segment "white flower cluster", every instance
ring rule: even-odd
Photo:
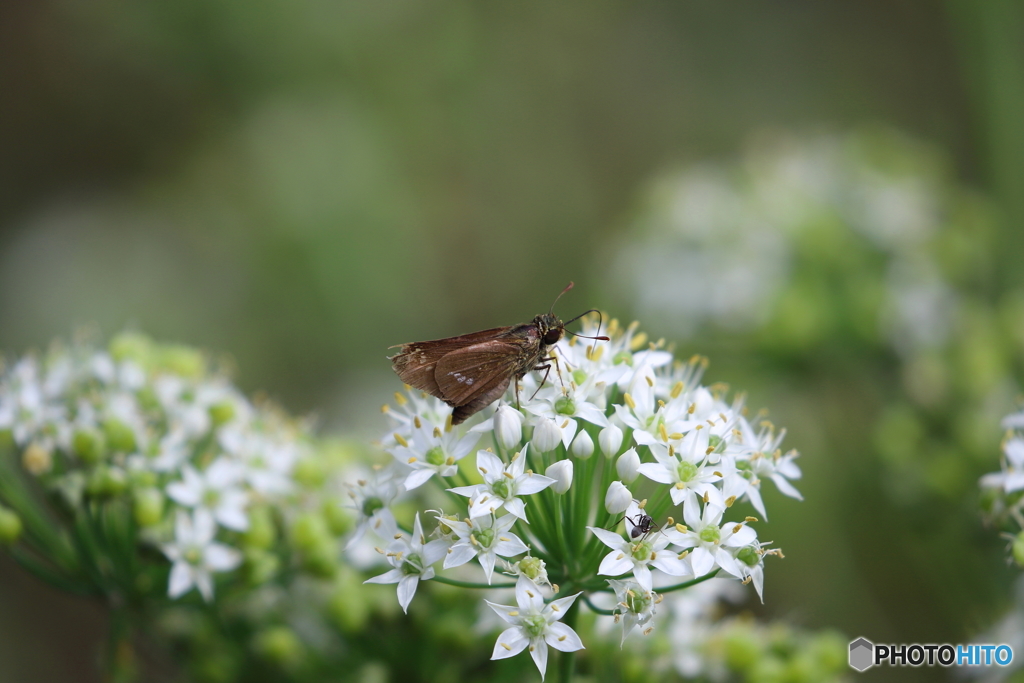
[[[1007,432],[1002,444],[1001,470],[981,476],[979,484],[982,490],[982,503],[988,517],[998,525],[1014,529],[1014,534],[1006,534],[1011,543],[1012,556],[1019,566],[1024,567],[1024,411],[1006,416],[1001,424]]]
[[[237,541],[250,527],[250,510],[255,506],[282,500],[294,490],[293,471],[305,448],[299,429],[269,407],[255,406],[223,377],[207,375],[205,359],[195,351],[181,347],[158,347],[139,335],[124,334],[113,341],[109,352],[84,344],[55,349],[43,357],[26,356],[0,375],[0,431],[9,430],[21,455],[22,467],[52,490],[61,493],[74,511],[86,505],[83,500],[122,497],[133,501],[133,520],[144,532],[141,536],[159,547],[172,564],[167,594],[176,599],[196,588],[207,601],[213,598],[213,573],[235,570],[244,558]]]
[[[702,328],[718,327],[730,330],[754,330],[787,313],[799,300],[806,309],[820,302],[800,289],[800,279],[808,270],[797,262],[809,254],[820,264],[841,254],[835,274],[841,276],[848,263],[862,261],[855,273],[861,279],[869,261],[881,264],[876,280],[885,283],[880,292],[864,278],[854,283],[860,298],[852,303],[861,309],[878,298],[877,325],[903,355],[942,344],[955,325],[961,304],[950,278],[944,273],[941,244],[956,212],[946,207],[957,193],[949,190],[938,156],[925,146],[889,132],[876,131],[839,136],[779,137],[751,146],[736,164],[703,164],[656,178],[633,232],[613,248],[612,274],[618,291],[625,291],[642,313],[674,326],[672,333],[690,335]]]
[[[612,320],[608,342],[560,341],[552,351],[557,363],[546,382],[531,372],[523,380],[516,409],[513,387],[489,418],[474,425],[451,426],[450,407],[417,391],[396,394],[397,406],[384,406],[393,426],[381,442],[395,460],[351,488],[352,505],[360,519],[354,541],[370,528],[388,545],[380,549],[393,569],[372,581],[398,584],[402,609],[408,608],[420,579],[451,580],[434,573],[438,560],[447,571],[477,561],[488,585],[499,562],[518,579],[519,614],[531,614],[530,623],[500,637],[494,658],[516,653],[529,642],[536,664],[544,673],[547,644],[568,651],[583,647],[569,625],[554,627],[538,597],[543,586],[555,595],[548,608],[564,610],[578,594],[614,592],[625,635],[652,619],[660,585],[674,590],[723,572],[763,590],[763,558],[770,553],[750,525],[754,517],[727,518],[731,507],[745,501],[766,518],[761,484],[770,479],[785,496],[801,497],[790,481],[801,476],[793,454],[778,450],[783,436],[768,423],[749,420],[741,400],[725,401],[723,387],[702,387],[703,358],[680,364],[661,343],[653,344],[634,324],[624,329]],[[433,480],[451,501],[463,500],[452,514],[434,510],[435,530],[424,535],[417,515],[412,531],[400,529],[390,508],[400,498]],[[583,335],[596,335],[597,317],[585,319]],[[474,468],[461,462],[475,450]]]

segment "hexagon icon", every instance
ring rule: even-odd
[[[857,671],[862,672],[869,668],[873,665],[873,643],[861,637],[849,643],[849,665]]]

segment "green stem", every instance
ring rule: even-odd
[[[492,589],[515,588],[516,583],[506,583],[490,584],[469,582],[452,579],[436,575],[431,580],[445,584],[463,588],[486,589]]]
[[[592,603],[588,596],[584,595],[582,599],[589,609],[594,612],[601,615],[608,616],[614,616],[617,611],[604,609],[596,606]]]
[[[575,666],[576,652],[565,652],[560,655],[559,666],[560,675],[559,680],[563,683],[571,683],[575,670]],[[562,621],[566,625],[575,630],[579,611],[579,602],[577,601],[570,607]]]
[[[656,593],[663,594],[679,590],[685,589],[703,582],[715,577],[721,570],[717,569],[701,577],[685,582],[656,589]]]

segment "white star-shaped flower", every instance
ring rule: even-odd
[[[715,484],[722,479],[721,471],[709,464],[706,452],[708,445],[708,430],[698,428],[687,433],[681,441],[679,450],[659,444],[651,444],[649,448],[656,461],[655,463],[642,463],[637,471],[655,482],[671,485],[671,499],[674,505],[682,504],[684,508],[699,506],[698,501],[706,498],[710,503],[725,507],[722,493]]]
[[[685,532],[671,526],[663,531],[672,544],[684,549],[692,549],[688,556],[694,575],[699,578],[712,571],[716,565],[737,578],[743,578],[743,574],[734,557],[728,549],[742,547],[756,542],[756,532],[744,523],[727,523],[719,527],[725,509],[715,505],[705,504],[703,511],[699,516],[692,508],[684,511]]]
[[[206,511],[219,523],[225,527],[237,531],[246,531],[250,525],[246,510],[250,496],[238,485],[242,475],[237,464],[222,457],[201,473],[188,464],[182,468],[182,480],[168,484],[166,490],[169,497],[182,506],[193,508],[197,511]]]
[[[552,478],[525,471],[526,447],[523,452],[515,454],[507,466],[494,454],[485,450],[477,451],[477,468],[484,480],[483,484],[452,488],[448,491],[470,498],[469,508],[471,520],[493,513],[503,507],[514,516],[526,521],[525,504],[518,496],[535,494],[556,482]]]
[[[662,532],[646,533],[636,539],[628,540],[616,533],[602,528],[588,527],[611,551],[603,558],[598,571],[599,575],[618,576],[632,572],[637,583],[646,591],[651,591],[653,586],[651,566],[671,576],[684,576],[691,573],[690,565],[684,560],[678,557],[677,553],[666,549],[670,539]],[[640,516],[646,514],[633,502],[625,513],[627,521],[634,522]]]
[[[615,592],[617,602],[616,611],[620,616],[623,628],[620,648],[629,634],[637,625],[643,627],[654,617],[656,605],[660,602],[659,596],[651,590],[645,590],[634,581],[624,581],[609,579],[608,583]],[[644,635],[650,634],[650,629],[644,631]]]
[[[395,433],[396,446],[388,449],[400,464],[413,468],[403,483],[407,490],[412,490],[427,482],[435,474],[441,477],[450,477],[455,475],[458,469],[457,463],[473,449],[480,437],[480,433],[468,433],[461,436],[455,430],[446,432],[440,428],[423,426],[412,430],[410,439]]]
[[[502,619],[513,625],[499,635],[492,654],[492,660],[508,658],[516,655],[529,647],[530,653],[544,680],[549,646],[565,653],[585,649],[578,635],[571,627],[560,622],[580,593],[545,604],[540,590],[535,583],[521,574],[516,585],[517,606],[509,606],[486,602]]]
[[[530,549],[519,537],[508,531],[518,518],[514,515],[508,514],[496,519],[493,515],[487,517],[462,521],[449,520],[438,517],[438,521],[450,528],[458,535],[458,541],[449,549],[443,565],[445,569],[463,565],[476,557],[484,570],[488,582],[490,584],[497,556],[509,558],[526,552]]]
[[[384,574],[369,579],[363,583],[398,584],[397,593],[399,602],[405,612],[414,596],[420,581],[432,579],[435,574],[432,565],[445,556],[449,543],[440,539],[427,542],[423,534],[419,517],[417,512],[411,538],[402,533],[396,534],[396,538],[382,552],[393,568]]]
[[[243,561],[239,551],[214,541],[216,525],[212,516],[204,510],[197,510],[193,516],[179,509],[176,518],[174,543],[162,545],[162,550],[172,563],[169,581],[168,594],[171,599],[175,599],[189,592],[193,587],[197,588],[207,602],[213,599],[213,585],[212,572],[232,571]]]

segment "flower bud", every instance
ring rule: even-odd
[[[610,458],[617,455],[622,444],[623,438],[623,431],[617,426],[613,424],[601,430],[599,434],[599,443],[602,451],[606,457]]]
[[[39,476],[48,473],[52,467],[52,455],[49,450],[38,444],[32,443],[26,449],[22,456],[22,464],[27,471],[35,476]]]
[[[140,527],[148,527],[155,526],[163,519],[164,505],[164,497],[161,491],[155,488],[145,488],[134,491],[133,515]]]
[[[633,496],[627,487],[620,481],[613,481],[609,486],[605,498],[605,508],[609,514],[619,514],[624,512],[633,500]]]
[[[517,448],[520,444],[522,439],[522,430],[523,414],[508,405],[501,405],[493,417],[493,426],[495,438],[503,448],[510,451]]]
[[[86,464],[95,464],[101,460],[106,454],[106,441],[103,433],[96,429],[84,428],[76,431],[73,436],[72,441],[72,448],[75,454]]]
[[[302,642],[290,628],[283,626],[273,626],[263,631],[256,637],[255,648],[260,655],[271,662],[283,667],[291,667],[297,665],[304,656],[304,648]]]
[[[100,465],[91,472],[87,480],[85,490],[89,495],[99,497],[112,497],[122,494],[128,487],[128,477],[123,469],[116,467],[108,467]]]
[[[242,534],[242,542],[248,548],[266,550],[272,546],[277,536],[275,523],[270,508],[264,505],[252,506],[248,512],[249,528]],[[294,533],[299,534],[298,529],[292,529]]]
[[[218,427],[231,421],[235,415],[235,407],[233,403],[229,401],[222,401],[209,407],[208,412],[214,427]]]
[[[321,507],[321,511],[331,533],[336,536],[342,536],[346,534],[351,530],[353,521],[351,510],[342,504],[340,500],[331,498],[324,502]]]
[[[561,432],[553,420],[545,418],[540,418],[534,431],[532,441],[534,447],[541,453],[548,452],[554,450],[561,441]]]
[[[630,448],[617,459],[616,467],[617,472],[621,480],[628,483],[632,483],[638,477],[638,469],[641,463],[639,456],[635,448]]]
[[[159,366],[179,375],[190,378],[197,378],[202,376],[205,368],[205,360],[201,352],[193,348],[182,345],[167,345],[160,349],[158,360]]]
[[[1024,567],[1024,531],[1020,531],[1014,539],[1011,547],[1012,549],[1012,555],[1014,560],[1018,567]]]
[[[531,556],[527,556],[517,563],[521,573],[537,583],[547,583],[547,575],[545,563],[543,560]]]
[[[0,505],[0,546],[11,545],[17,541],[22,531],[22,522],[19,516],[13,511]]]
[[[295,464],[292,474],[293,479],[302,486],[309,489],[319,488],[326,480],[328,473],[322,459],[310,456],[302,458]]]
[[[298,516],[291,528],[291,540],[294,547],[301,551],[308,552],[314,550],[319,546],[330,543],[331,537],[325,521],[319,514],[307,512]]]
[[[573,464],[571,460],[566,459],[557,462],[548,467],[545,472],[545,476],[555,479],[555,483],[551,485],[551,489],[558,494],[564,494],[571,486],[573,475]]]
[[[103,431],[105,435],[107,443],[113,452],[130,453],[134,451],[136,446],[135,434],[127,424],[116,418],[109,418],[102,423]]]
[[[580,459],[584,460],[590,458],[594,452],[594,442],[586,430],[581,429],[571,446],[571,453]]]
[[[243,576],[250,586],[258,586],[264,584],[273,579],[280,569],[280,561],[277,556],[264,550],[252,548],[245,551],[245,560],[243,566]]]

